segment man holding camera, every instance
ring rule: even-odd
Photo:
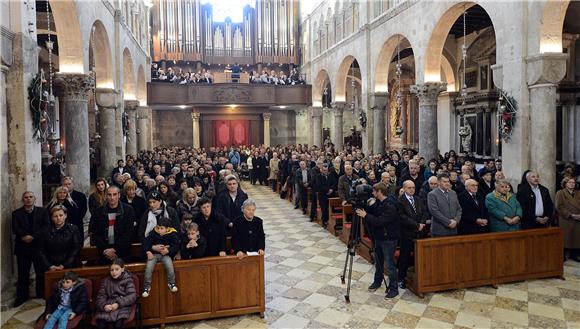
[[[389,281],[385,298],[395,298],[398,294],[398,290],[397,269],[395,265],[394,255],[399,235],[399,225],[396,206],[387,199],[388,195],[388,188],[386,184],[382,183],[378,183],[373,186],[373,195],[376,201],[371,206],[368,213],[363,209],[355,209],[356,214],[366,222],[374,242],[375,260],[375,271],[374,282],[367,288],[371,291],[375,291],[380,287],[383,280],[384,265],[386,262],[389,276]]]

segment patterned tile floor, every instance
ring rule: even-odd
[[[357,255],[353,267],[353,280],[350,305],[344,302],[345,287],[341,285],[340,278],[345,258],[345,245],[317,224],[313,224],[287,201],[281,199],[267,188],[244,183],[244,188],[258,203],[257,215],[263,219],[267,238],[266,263],[266,294],[267,310],[264,320],[256,315],[225,318],[172,325],[167,328],[392,328],[562,328],[580,328],[580,264],[572,261],[565,263],[565,281],[557,279],[539,280],[500,285],[498,289],[484,287],[429,294],[423,300],[408,291],[401,291],[397,298],[385,301],[383,288],[372,294],[365,289],[372,281],[374,271],[371,265]],[[43,310],[42,301],[32,300],[20,307],[1,313],[1,329],[30,328],[34,320]]]

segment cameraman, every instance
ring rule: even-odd
[[[381,285],[384,278],[384,265],[386,261],[389,275],[389,285],[388,283],[386,298],[395,298],[398,294],[398,290],[397,269],[395,265],[394,255],[399,235],[399,225],[397,215],[397,209],[395,204],[388,200],[388,188],[386,184],[382,183],[378,183],[373,186],[373,195],[376,200],[371,206],[368,213],[363,209],[355,209],[356,214],[367,223],[374,242],[375,260],[375,271],[374,282],[367,288],[371,291],[377,290]]]

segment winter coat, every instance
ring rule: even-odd
[[[82,245],[77,227],[70,223],[66,222],[62,228],[58,229],[52,224],[44,230],[39,239],[38,246],[39,259],[43,267],[46,269],[53,265],[62,265],[66,268],[71,268],[80,265],[79,256]]]
[[[559,224],[564,232],[564,248],[575,249],[580,249],[580,220],[576,220],[571,217],[572,214],[580,214],[580,191],[575,191],[573,195],[565,189],[556,192],[556,207],[559,217]]]
[[[213,203],[213,210],[219,213],[224,216],[227,224],[233,222],[234,219],[242,215],[241,207],[244,201],[248,199],[248,195],[240,188],[238,188],[236,198],[234,202],[229,194],[229,190],[226,189],[219,194],[218,194]]]
[[[72,311],[78,316],[83,314],[88,311],[89,298],[87,292],[84,282],[84,279],[79,278],[75,284],[74,284],[70,293],[70,306]],[[60,280],[57,285],[53,290],[49,298],[46,302],[45,311],[44,315],[54,313],[57,309],[60,303],[61,299],[61,291],[63,280]]]
[[[143,249],[145,252],[150,251],[155,254],[156,252],[152,250],[152,246],[162,244],[160,245],[168,246],[169,251],[169,255],[172,259],[176,255],[180,248],[179,238],[176,230],[171,227],[169,227],[164,235],[160,235],[155,229],[149,233],[149,234],[144,240],[143,245]]]
[[[521,229],[521,221],[514,225],[511,225],[504,221],[504,217],[512,217],[517,216],[522,217],[522,207],[514,195],[509,192],[505,197],[494,191],[486,196],[485,200],[485,204],[488,210],[490,223],[490,232],[516,231]]]
[[[108,322],[114,322],[120,319],[128,319],[131,312],[131,308],[135,303],[137,299],[137,293],[131,274],[126,268],[119,278],[115,279],[109,276],[102,280],[96,299],[96,310],[95,319],[104,320]],[[111,312],[106,312],[104,309],[105,305],[114,304],[112,303],[117,303],[119,308]]]
[[[93,229],[91,236],[92,240],[95,244],[99,252],[99,255],[102,255],[104,250],[108,248],[114,248],[118,256],[125,259],[129,256],[129,251],[131,243],[133,239],[133,228],[135,220],[135,215],[132,207],[119,201],[117,213],[114,225],[114,244],[111,246],[108,240],[109,220],[108,215],[109,209],[108,205],[98,208],[91,217],[90,222]]]

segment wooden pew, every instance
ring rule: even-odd
[[[81,249],[80,254],[80,261],[87,261],[88,264],[96,264],[100,257],[97,248],[93,246],[88,246],[90,247],[85,247]],[[136,259],[143,257],[144,254],[142,250],[142,243],[135,243],[130,246],[130,250],[129,254],[131,258]]]
[[[164,328],[165,324],[254,313],[259,313],[263,317],[265,310],[264,256],[250,256],[240,260],[234,256],[226,257],[211,257],[193,260],[174,261],[178,292],[172,293],[168,290],[165,271],[162,264],[158,263],[153,274],[152,289],[149,298],[140,298],[143,322],[144,326],[160,325]],[[82,278],[91,280],[94,286],[92,300],[94,302],[100,286],[100,281],[109,274],[109,266],[97,266],[93,267],[83,267],[74,269]],[[66,270],[45,272],[45,296],[48,298],[54,283],[62,278]],[[127,269],[138,276],[142,287],[145,267],[144,263],[126,265]]]
[[[342,207],[342,203],[341,198],[335,197],[333,198],[329,198],[328,203],[329,201],[329,221],[327,229],[331,233],[336,236],[338,235],[338,231],[342,230],[343,222]]]
[[[343,243],[348,244],[352,223],[347,221],[353,213],[353,209],[352,205],[349,204],[342,206],[342,208],[343,228],[340,237],[340,239]]]
[[[535,279],[554,277],[563,277],[563,233],[559,227],[525,230],[512,232],[492,233],[438,238],[420,239],[415,241],[415,266],[408,271],[407,282],[408,288],[418,296],[423,297],[425,293],[446,290],[489,285]]]

